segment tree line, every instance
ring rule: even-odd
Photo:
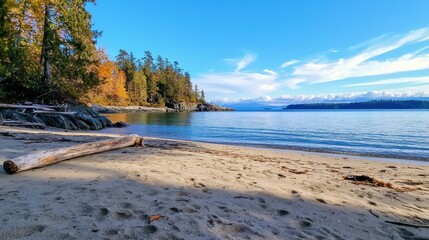
[[[204,102],[204,91],[200,91],[197,85],[193,86],[189,73],[180,68],[178,61],[171,62],[166,58],[159,56],[154,59],[151,52],[147,51],[141,59],[135,58],[133,54],[121,49],[115,60],[110,60],[103,49],[97,49],[96,41],[102,32],[92,30],[91,14],[85,9],[86,4],[96,2],[92,0],[0,0],[0,101],[20,101],[24,100],[41,102],[83,101],[89,103],[94,103],[114,105],[154,105],[159,106],[181,102]]]
[[[304,104],[294,104],[288,105],[285,109],[429,109],[429,101],[417,100],[386,100],[382,99],[380,100],[375,100],[364,102],[340,103],[326,103]]]

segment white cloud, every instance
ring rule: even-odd
[[[256,60],[256,56],[252,54],[248,53],[247,52],[244,56],[238,59],[232,58],[225,59],[226,62],[230,62],[236,65],[235,71],[238,72],[248,66],[248,65]]]
[[[296,64],[299,63],[299,60],[291,60],[286,62],[285,62],[279,67],[283,68],[287,68],[288,67]]]
[[[381,60],[373,59],[382,55],[393,51],[406,45],[419,43],[429,40],[429,28],[424,28],[412,31],[407,34],[388,37],[383,36],[370,41],[363,45],[368,45],[366,49],[351,57],[347,58],[342,58],[332,61],[327,61],[313,60],[301,65],[295,66],[290,78],[286,80],[292,86],[297,86],[296,79],[300,79],[302,83],[306,82],[311,84],[335,81],[341,80],[353,77],[373,76],[420,70],[429,69],[429,53],[423,53],[429,46],[427,46],[413,53],[409,53],[395,58],[390,58]]]
[[[429,83],[429,76],[426,76],[422,77],[408,77],[400,78],[388,79],[380,80],[369,82],[367,82],[352,84],[343,85],[343,87],[352,87],[371,86],[381,85],[396,84],[403,84],[401,83],[410,84],[416,84]]]
[[[394,99],[398,100],[421,99],[429,100],[429,84],[419,91],[406,90],[398,91],[374,91],[368,92],[346,93],[335,94],[315,95],[285,95],[275,98],[267,96],[254,98],[236,99],[228,99],[228,98],[211,101],[214,103],[228,105],[253,104],[267,106],[284,106],[289,104],[310,103],[329,103],[352,102],[368,101],[378,99]]]
[[[255,96],[273,91],[279,87],[279,85],[276,81],[278,78],[278,74],[271,70],[266,69],[262,73],[256,72],[239,72],[209,73],[198,76],[193,79],[203,88],[209,99],[213,96],[217,97],[221,94],[230,96],[231,97],[240,97],[240,95]]]
[[[270,69],[265,69],[261,72],[242,71],[247,65],[256,60],[256,56],[252,54],[245,54],[244,56],[238,59],[225,59],[226,62],[234,63],[236,66],[235,70],[230,72],[225,72],[215,73],[211,72],[200,75],[192,79],[205,91],[207,100],[214,96],[218,97],[221,96],[239,97],[242,95],[255,96],[276,90],[281,85],[276,82],[280,74]]]

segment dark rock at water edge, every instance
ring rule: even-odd
[[[199,103],[195,111],[234,111],[234,109],[223,107],[218,105],[205,103],[201,103],[200,105]]]
[[[117,122],[113,124],[112,123],[112,127],[122,128],[127,126],[129,125],[124,122],[120,121],[118,122]]]
[[[195,111],[198,105],[199,104],[194,103],[184,102],[179,102],[181,103],[177,103],[167,104],[167,106],[175,110],[175,111],[182,112],[186,112]]]
[[[73,130],[98,130],[112,125],[111,121],[106,117],[100,115],[87,106],[83,104],[68,104],[67,107],[67,111],[72,112],[77,112],[73,115],[68,115],[52,113],[31,113],[23,112],[17,109],[6,109],[0,110],[0,120],[13,120],[25,122],[41,123],[47,125],[45,126]]]
[[[208,111],[235,111],[232,109],[220,106],[213,104],[206,103],[202,103],[196,104],[198,103],[179,102],[181,103],[169,104],[169,107],[177,111],[182,112],[188,112],[195,111],[199,112]]]

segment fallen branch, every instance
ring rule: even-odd
[[[384,222],[396,225],[402,226],[406,226],[416,228],[429,228],[429,226],[425,225],[418,225],[405,223],[392,221],[384,221]]]
[[[5,161],[2,166],[7,173],[11,174],[35,168],[38,168],[74,158],[87,155],[132,146],[141,146],[143,139],[137,135],[131,135],[129,136],[89,143],[81,144],[61,149],[47,150],[34,153],[16,158],[12,160]]]

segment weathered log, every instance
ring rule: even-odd
[[[35,110],[34,109],[33,113],[49,114],[55,114],[70,115],[74,115],[78,112],[63,112],[51,111]]]
[[[4,126],[19,127],[32,128],[41,129],[45,129],[46,126],[44,124],[40,123],[25,122],[17,121],[2,121],[1,123],[0,121],[0,125]]]
[[[1,104],[0,102],[0,108],[7,108],[24,109],[32,109],[48,111],[55,111],[54,109],[43,106],[31,105],[27,105],[9,104]]]
[[[78,157],[111,150],[133,146],[141,146],[143,139],[137,135],[130,135],[130,136],[82,144],[77,145],[65,148],[41,151],[27,155],[15,158],[16,159],[5,161],[3,164],[3,168],[7,173],[11,174],[35,168],[39,168],[66,160]]]

